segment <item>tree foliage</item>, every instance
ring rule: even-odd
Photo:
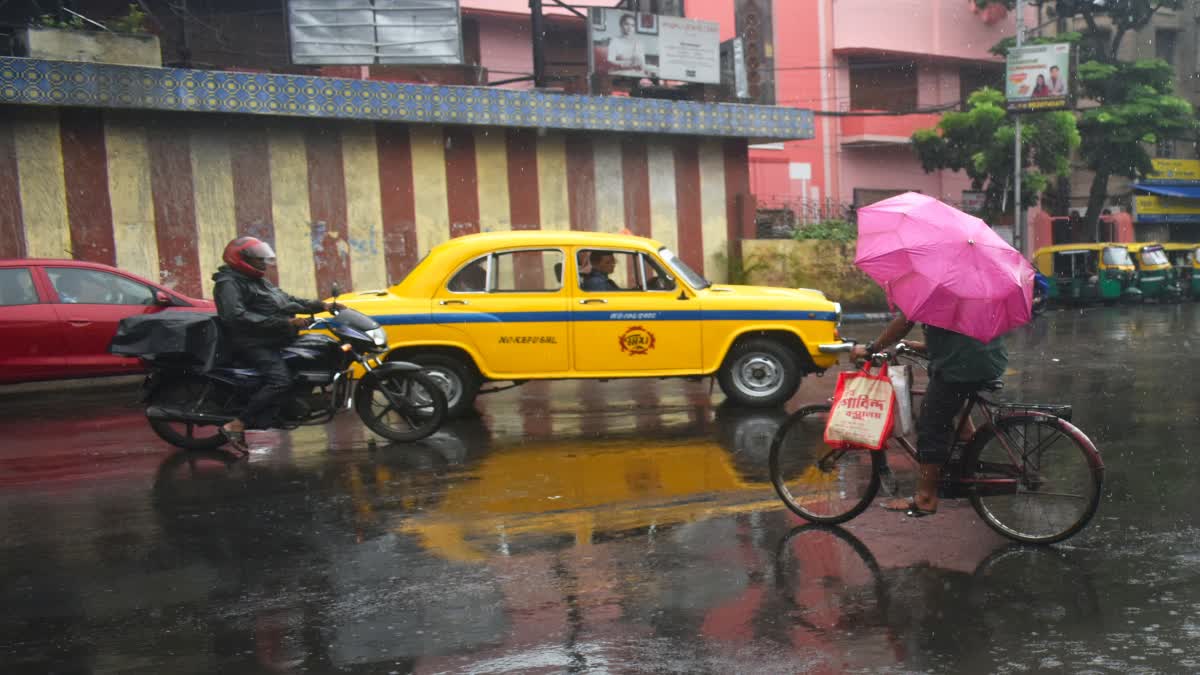
[[[946,169],[965,172],[971,180],[972,189],[984,192],[983,217],[990,220],[1009,208],[1003,208],[1006,193],[1010,193],[1014,161],[1015,124],[1006,112],[1004,93],[990,88],[982,88],[969,95],[966,111],[945,113],[935,128],[916,131],[911,138],[925,172]],[[1023,166],[1027,167],[1022,173],[1022,204],[1028,207],[1036,204],[1039,194],[1044,191],[1050,177],[1070,175],[1070,154],[1081,144],[1073,113],[1060,111],[1022,115],[1022,144]]]
[[[1117,61],[1120,47],[1126,34],[1131,31],[1136,31],[1149,24],[1155,14],[1162,9],[1179,9],[1185,0],[1040,0],[1034,4],[1044,8],[1051,17],[1081,17],[1086,25],[1082,47],[1081,60],[1096,60],[1109,63]],[[1002,4],[1011,10],[1015,7],[1017,0],[974,0],[980,8],[992,4]],[[1105,18],[1112,29],[1107,31],[1102,25]]]
[[[1086,26],[1083,32],[1064,34],[1030,42],[1067,41],[1079,44],[1078,78],[1080,99],[1095,101],[1099,106],[1081,105],[1078,123],[1081,140],[1081,155],[1095,175],[1090,190],[1085,220],[1090,226],[1096,222],[1107,198],[1107,179],[1114,174],[1135,179],[1153,171],[1147,146],[1160,140],[1195,137],[1196,125],[1192,107],[1187,101],[1174,95],[1174,70],[1162,60],[1119,61],[1120,48],[1127,34],[1149,25],[1156,13],[1164,9],[1180,9],[1184,0],[1042,0],[1037,3],[1052,16],[1082,18]],[[1012,9],[1018,0],[974,0],[980,7],[999,2]],[[993,48],[994,53],[1005,55],[1015,42],[1009,38]]]

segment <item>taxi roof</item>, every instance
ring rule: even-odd
[[[656,249],[662,246],[658,241],[635,235],[603,232],[565,230],[515,230],[479,233],[453,238],[434,247],[433,251],[475,250],[488,250],[504,246],[552,245],[557,246],[609,247],[632,246],[641,247],[649,245]]]
[[[1170,242],[1161,244],[1164,249],[1176,251],[1181,250],[1191,250],[1196,248],[1200,248],[1200,243]]]

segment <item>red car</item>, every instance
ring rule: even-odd
[[[0,259],[0,385],[39,380],[129,374],[141,371],[138,359],[109,355],[108,345],[121,319],[134,315],[176,310],[208,312],[215,311],[215,304],[208,300],[191,298],[135,275],[106,265],[72,260],[36,259]]]

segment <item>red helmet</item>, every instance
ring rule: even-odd
[[[225,247],[222,257],[223,261],[234,269],[242,273],[255,278],[263,277],[268,267],[275,264],[276,256],[270,245],[265,242],[253,237],[246,236],[234,239]]]

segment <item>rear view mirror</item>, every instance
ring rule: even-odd
[[[331,295],[334,300],[341,294],[341,287],[337,282],[333,282],[331,290]]]
[[[173,299],[165,292],[160,290],[155,292],[155,304],[162,306],[169,306],[174,304]]]

